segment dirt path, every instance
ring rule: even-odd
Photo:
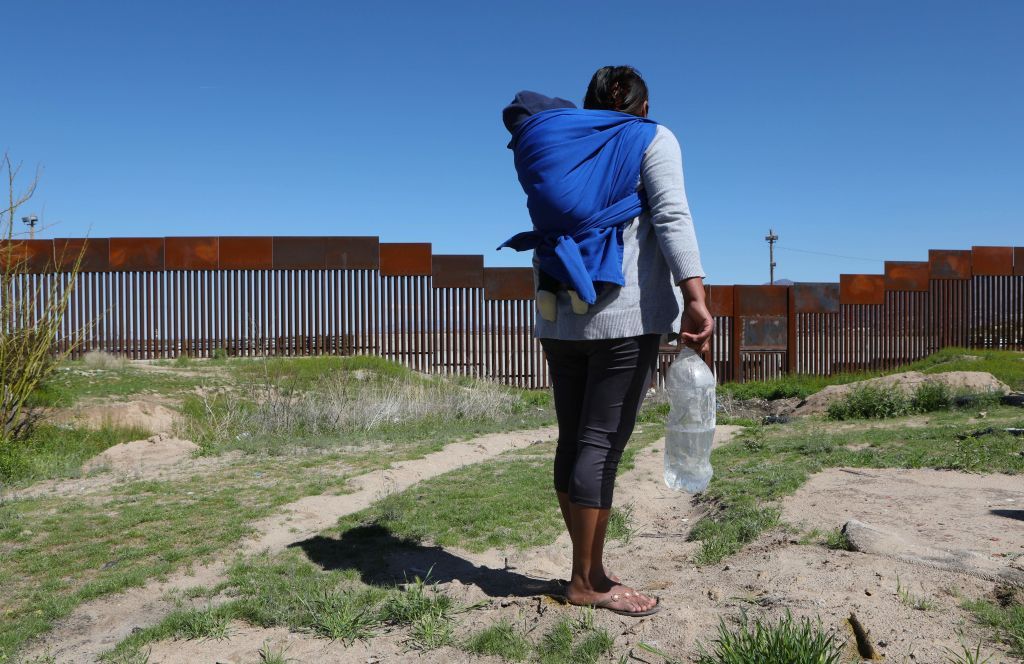
[[[653,618],[631,619],[598,610],[594,622],[615,638],[614,659],[631,652],[645,662],[653,659],[637,647],[643,641],[686,661],[699,643],[714,639],[720,619],[733,626],[743,610],[752,617],[776,621],[787,613],[821,620],[823,628],[851,649],[852,639],[846,620],[854,611],[889,663],[945,662],[948,648],[957,648],[959,630],[969,644],[982,641],[992,663],[1013,661],[960,605],[961,599],[991,596],[993,583],[871,555],[797,544],[798,535],[782,530],[767,533],[721,564],[697,569],[691,561],[700,543],[686,541],[689,530],[702,513],[689,496],[668,491],[661,482],[663,441],[639,453],[633,470],[619,478],[616,504],[633,503],[633,537],[629,542],[609,541],[606,557],[610,568],[636,587],[662,597],[664,609]],[[962,537],[986,540],[992,555],[1020,551],[1020,536],[1003,534],[1018,521],[1002,507],[1024,499],[1013,478],[932,471],[871,471],[871,478],[833,469],[811,478],[802,490],[782,504],[787,520],[825,529],[839,527],[850,514],[866,514],[889,527],[931,539],[951,538],[952,518],[981,518],[982,523]],[[561,617],[576,615],[576,609],[560,606],[539,594],[532,584],[566,576],[570,544],[564,536],[551,545],[525,551],[492,550],[481,553],[430,546],[381,553],[389,576],[420,574],[428,568],[441,589],[463,604],[484,603],[483,607],[458,616],[457,640],[506,618],[527,631],[534,642]],[[218,641],[183,641],[154,643],[150,659],[153,664],[197,661],[235,663],[258,661],[257,650],[266,642],[298,661],[353,664],[369,662],[484,662],[452,647],[422,654],[410,652],[405,631],[390,632],[350,646],[280,629],[260,629],[238,624],[229,639]],[[929,504],[954,505],[942,519],[928,518]],[[911,606],[916,598],[926,600],[924,609]],[[915,491],[923,492],[920,500],[910,499]],[[964,499],[976,486],[979,495]],[[899,503],[898,496],[906,496],[911,503]],[[909,595],[897,594],[897,584]]]
[[[457,640],[488,626],[503,617],[534,630],[533,639],[568,610],[542,594],[551,589],[550,579],[564,578],[571,566],[571,547],[566,533],[550,545],[524,551],[497,549],[474,553],[460,548],[429,546],[384,553],[387,577],[424,576],[428,570],[439,587],[464,606],[484,602],[487,607],[464,614],[456,635]],[[671,491],[663,483],[663,439],[637,454],[634,468],[617,481],[616,504],[634,503],[634,535],[631,543],[609,542],[607,554],[608,566],[642,589],[660,594],[672,585],[675,572],[696,546],[684,540],[689,527],[701,514],[689,495]],[[415,661],[431,663],[466,662],[501,662],[498,658],[473,656],[449,646],[425,653],[411,652],[404,630],[389,632],[350,646],[281,628],[266,629],[235,623],[229,639],[162,642],[153,644],[149,664],[208,662],[241,664],[258,660],[258,650],[266,644],[299,662],[355,664]],[[622,645],[622,633],[647,622],[621,618],[599,611],[597,618]],[[693,622],[686,606],[670,606],[657,625],[670,632]],[[715,447],[729,441],[743,427],[723,425],[716,430]]]
[[[363,509],[388,492],[402,490],[422,480],[468,465],[480,462],[509,450],[526,447],[540,441],[549,440],[558,434],[554,426],[534,430],[492,434],[460,443],[454,443],[421,459],[397,463],[387,470],[350,479],[356,491],[342,496],[321,496],[302,499],[285,507],[279,515],[255,524],[258,535],[240,544],[239,551],[279,550],[333,524],[341,517]],[[193,569],[191,573],[177,573],[162,582],[152,581],[145,586],[85,603],[26,649],[25,658],[50,655],[58,662],[93,662],[99,654],[112,647],[138,627],[154,624],[175,607],[166,597],[169,592],[213,584],[222,579],[227,566],[226,561],[238,551],[232,551],[221,560]]]

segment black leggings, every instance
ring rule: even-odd
[[[612,504],[615,477],[622,452],[634,428],[637,413],[653,378],[656,367],[660,335],[653,334],[627,338],[578,341],[541,339],[551,373],[559,434],[554,464],[554,485],[557,492],[569,493],[570,501],[581,506],[609,509]]]

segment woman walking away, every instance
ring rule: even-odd
[[[648,86],[634,67],[601,67],[591,79],[582,110],[565,101],[523,91],[503,113],[519,178],[526,194],[534,230],[514,236],[502,246],[534,251],[540,315],[535,332],[545,351],[552,379],[559,434],[554,463],[554,486],[573,549],[571,579],[565,591],[568,602],[577,605],[604,608],[626,616],[647,616],[659,610],[659,600],[639,592],[608,573],[603,563],[603,551],[618,464],[655,371],[659,345],[667,334],[704,353],[714,325],[705,303],[702,266],[684,188],[680,147],[672,131],[648,119]],[[545,305],[546,292],[554,292]]]

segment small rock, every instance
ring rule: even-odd
[[[880,640],[877,642],[879,647],[883,647],[881,648],[887,647],[888,643],[886,640]]]
[[[721,599],[721,595],[720,591],[716,588],[712,588],[707,591],[707,595],[710,600],[714,601],[718,601]]]
[[[869,588],[864,590],[866,596],[872,596],[872,593]]]

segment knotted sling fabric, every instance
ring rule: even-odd
[[[658,124],[648,119],[613,111],[559,108],[536,113],[519,124],[510,143],[519,180],[527,196],[527,206],[535,229],[514,236],[501,245],[519,251],[535,249],[540,269],[575,290],[583,301],[592,304],[596,301],[595,281],[624,285],[622,269],[622,225],[641,213],[642,201],[637,189],[643,155],[655,134]]]

